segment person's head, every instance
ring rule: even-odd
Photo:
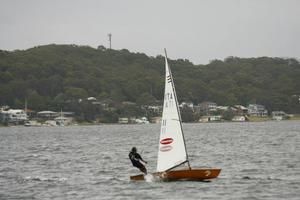
[[[132,150],[131,151],[135,153],[137,152],[137,148],[136,147],[132,147]]]

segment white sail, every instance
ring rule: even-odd
[[[175,89],[171,72],[168,64],[167,55],[165,55],[165,88],[163,110],[162,119],[158,153],[157,166],[157,171],[160,172],[168,170],[188,161],[184,139],[181,124],[181,120]]]

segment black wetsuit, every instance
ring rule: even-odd
[[[133,166],[139,168],[142,172],[147,173],[147,171],[145,167],[140,161],[141,160],[145,162],[140,155],[140,154],[134,152],[130,152],[129,154],[129,158],[131,161]]]

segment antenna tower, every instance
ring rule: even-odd
[[[110,33],[108,34],[109,40],[109,47],[111,50],[111,40],[112,34]]]

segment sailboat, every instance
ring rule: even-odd
[[[55,118],[56,122],[57,125],[60,126],[65,126],[65,122],[64,122],[66,118],[64,117],[63,116],[62,108],[61,107],[60,116],[60,117]]]
[[[168,181],[187,180],[203,180],[216,178],[220,174],[221,169],[213,169],[209,168],[193,169],[191,168],[186,147],[185,140],[182,127],[182,122],[179,108],[174,84],[172,74],[168,62],[167,54],[165,48],[165,86],[164,99],[163,110],[160,134],[158,153],[157,162],[157,172],[151,174],[153,177]],[[133,180],[146,180],[144,173],[139,175],[131,176],[130,179]],[[181,166],[185,166],[184,170]]]

